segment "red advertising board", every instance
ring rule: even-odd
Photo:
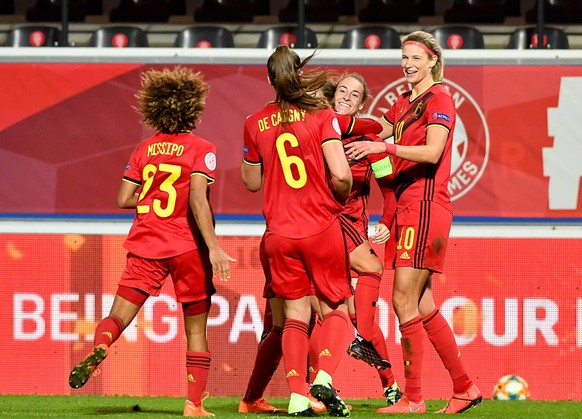
[[[529,381],[533,399],[582,400],[582,298],[579,288],[582,283],[582,242],[578,239],[556,238],[458,238],[451,238],[445,272],[434,279],[435,298],[454,330],[468,371],[488,398],[499,377],[508,374],[517,374]],[[2,349],[0,360],[0,394],[70,394],[67,377],[71,367],[91,349],[92,335],[96,322],[108,313],[125,260],[122,235],[33,234],[2,234],[0,238],[0,278],[3,288],[0,298],[0,345]],[[170,286],[163,289],[161,297],[149,299],[136,320],[112,347],[99,375],[77,392],[85,394],[165,395],[186,397],[185,346],[180,309]],[[208,330],[212,363],[207,391],[214,395],[243,395],[253,362],[260,333],[264,302],[261,297],[263,278],[257,255],[259,237],[220,237],[221,242],[228,253],[237,258],[230,282],[216,282],[218,292],[213,301]],[[381,397],[381,384],[374,369],[345,356],[333,381],[345,397]],[[397,323],[389,304],[391,292],[390,271],[383,278],[378,318],[385,333],[396,379],[404,384]],[[447,398],[451,391],[450,379],[427,339],[423,385],[426,398]],[[268,390],[268,395],[285,396],[288,390],[280,367]],[[30,368],[41,354],[44,367],[40,376],[37,368]]]
[[[132,110],[142,71],[152,66],[148,64],[92,64],[1,64],[0,71],[3,86],[0,90],[0,177],[4,180],[0,192],[0,214],[25,213],[50,214],[120,214],[115,197],[127,158],[135,145],[151,133],[141,125],[138,115]],[[454,95],[459,117],[455,137],[452,178],[449,183],[456,217],[582,218],[580,179],[582,171],[578,156],[582,155],[582,120],[577,112],[582,91],[582,66],[506,65],[455,65],[446,67],[444,83]],[[245,117],[273,98],[273,91],[266,81],[264,65],[203,64],[194,67],[204,73],[211,89],[198,134],[216,143],[218,152],[217,181],[212,188],[212,202],[217,215],[260,215],[262,202],[243,188],[239,172],[242,155],[242,131]],[[330,66],[339,73],[346,70],[359,72],[366,78],[373,96],[365,111],[375,117],[380,116],[406,87],[399,66]],[[379,215],[381,208],[379,192],[374,188],[371,204],[372,214]]]

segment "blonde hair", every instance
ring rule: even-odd
[[[203,80],[202,72],[195,72],[187,68],[177,66],[173,70],[165,69],[161,71],[155,70],[144,71],[141,76],[141,89],[135,96],[138,100],[138,105],[134,108],[143,118],[143,122],[158,132],[171,134],[190,131],[196,128],[196,125],[200,119],[205,107],[205,102],[209,88],[208,84]]]
[[[440,82],[443,80],[444,70],[444,60],[441,46],[433,35],[424,31],[415,31],[401,38],[401,42],[403,46],[408,41],[412,41],[420,43],[427,47],[431,51],[432,51],[437,58],[437,62],[431,70],[432,79],[436,82]],[[431,56],[428,52],[427,55]]]

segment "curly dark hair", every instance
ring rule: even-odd
[[[208,94],[209,86],[204,80],[201,72],[195,72],[187,68],[178,66],[173,69],[153,70],[144,71],[141,76],[141,89],[135,96],[138,100],[138,106],[133,108],[143,117],[143,123],[159,132],[172,134],[194,130],[205,108],[205,100]]]

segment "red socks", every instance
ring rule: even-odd
[[[461,393],[468,389],[473,384],[471,380],[468,376],[461,358],[459,350],[453,333],[449,325],[438,309],[436,309],[422,320],[423,324],[429,339],[437,352],[450,375],[453,382],[453,393]]]
[[[357,321],[357,330],[361,337],[368,341],[372,341],[373,337],[373,327],[376,311],[376,307],[379,296],[379,291],[381,278],[380,274],[373,272],[362,272],[359,276],[355,291],[354,299]]]
[[[246,402],[253,402],[261,398],[274,373],[277,369],[282,357],[282,329],[274,326],[264,339],[259,345],[254,365],[243,400]]]
[[[309,336],[309,363],[308,368],[309,378],[309,382],[312,383],[316,376],[319,369],[319,363],[320,343],[322,324],[321,320],[315,315],[310,321]]]
[[[335,310],[325,316],[322,325],[320,338],[319,369],[324,371],[332,377],[342,357],[346,352],[345,348],[348,330],[350,322],[348,315],[344,312],[339,310]]]
[[[308,323],[293,319],[287,319],[284,327],[282,339],[282,347],[286,378],[291,393],[297,393],[301,395],[307,395],[309,390],[308,384],[306,380],[307,376],[307,359],[309,348],[308,327]]]
[[[387,348],[385,338],[377,322],[374,322],[373,327],[373,331],[372,344],[376,349],[383,359],[389,361],[389,357]],[[389,387],[393,384],[395,380],[391,368],[388,368],[384,370],[378,370],[382,385],[384,388]]]
[[[420,402],[422,399],[421,387],[424,350],[424,331],[420,316],[418,316],[399,326],[402,336],[401,341],[401,345],[404,363],[404,370],[406,381],[404,393],[408,396],[410,400],[416,403]]]
[[[210,352],[186,352],[186,362],[188,383],[187,390],[188,400],[192,402],[195,406],[201,406],[201,397],[207,383],[211,358]]]
[[[108,316],[101,321],[98,325],[95,331],[94,338],[94,347],[103,344],[109,346],[115,342],[119,337],[123,331],[124,327],[122,321],[118,317],[112,316]]]

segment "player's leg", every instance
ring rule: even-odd
[[[313,413],[308,396],[309,388],[307,381],[307,362],[309,347],[308,329],[311,312],[310,300],[311,292],[311,283],[310,278],[302,261],[298,247],[302,241],[289,239],[267,231],[264,236],[264,248],[270,264],[271,282],[271,287],[275,296],[284,300],[285,316],[285,321],[282,338],[282,348],[286,379],[291,393],[288,408],[289,414],[293,416],[304,416]]]
[[[310,401],[307,395],[309,391],[309,386],[307,382],[308,371],[307,370],[307,361],[309,350],[309,339],[308,335],[309,323],[311,313],[310,296],[309,295],[296,299],[286,299],[284,303],[286,316],[285,324],[283,332],[282,343],[283,357],[285,368],[287,382],[291,393],[288,409],[289,414],[295,416],[310,416],[312,410]]]
[[[428,270],[409,267],[396,267],[393,289],[393,304],[395,312],[399,320],[402,337],[401,343],[405,372],[406,383],[403,395],[400,401],[391,406],[379,409],[377,413],[397,414],[402,413],[423,413],[427,411],[421,390],[421,382],[424,352],[424,338],[425,334],[418,310],[418,301],[429,274]]]
[[[311,392],[314,397],[326,404],[328,413],[333,416],[349,416],[349,410],[333,388],[332,377],[341,359],[345,353],[345,343],[347,338],[350,323],[347,306],[345,302],[352,294],[349,271],[349,261],[342,228],[339,221],[318,235],[310,238],[303,243],[306,249],[304,257],[306,268],[311,272],[316,294],[319,300],[323,318],[320,339],[319,370],[314,380]],[[307,249],[318,249],[315,251],[307,252]]]
[[[422,322],[429,339],[449,373],[453,383],[453,395],[446,406],[442,409],[442,413],[458,413],[463,411],[480,403],[482,399],[481,393],[477,387],[470,378],[467,373],[462,360],[461,353],[456,342],[454,335],[447,321],[435,306],[432,294],[432,274],[428,281],[419,303],[419,310],[422,317]]]
[[[269,325],[269,330],[265,330],[261,341],[258,348],[253,369],[243,398],[239,404],[238,411],[241,413],[272,413],[283,412],[285,409],[278,409],[263,398],[264,391],[271,380],[273,375],[277,369],[282,357],[282,335],[285,317],[284,313],[283,300],[276,298],[268,298],[266,304],[265,317],[270,321],[264,323]]]
[[[206,397],[204,392],[207,384],[211,360],[211,353],[209,352],[206,332],[208,314],[211,305],[210,298],[200,301],[188,303],[182,303],[184,318],[184,324],[187,341],[186,363],[187,377],[188,382],[187,391],[187,398],[184,409],[184,416],[215,416],[203,407],[202,402]]]
[[[382,264],[368,241],[362,241],[350,254],[350,264],[352,269],[358,273],[358,279],[355,287],[354,306],[358,334],[347,350],[350,355],[380,369],[386,369],[391,367],[389,360],[380,354],[381,349],[386,356],[387,351],[383,342],[384,348],[376,348],[373,342],[381,343],[384,336],[376,336],[379,329],[375,323],[376,309],[383,269]]]
[[[136,315],[147,298],[147,294],[143,294],[137,290],[127,289],[130,293],[135,292],[139,297],[144,299],[139,304],[135,304],[116,294],[110,314],[97,325],[95,332],[93,348],[71,371],[69,378],[69,385],[73,388],[79,388],[83,386],[96,371],[98,366],[107,356],[109,347],[117,340],[123,331]]]
[[[211,297],[216,291],[212,281],[213,273],[207,248],[200,247],[197,249],[169,259],[169,268],[177,301],[182,305],[185,331],[187,341],[186,356],[187,388],[187,399],[184,406],[184,416],[215,416],[210,412],[206,411],[201,403],[209,394],[205,392],[211,361],[211,354],[208,347],[207,334],[207,320],[211,305]]]

